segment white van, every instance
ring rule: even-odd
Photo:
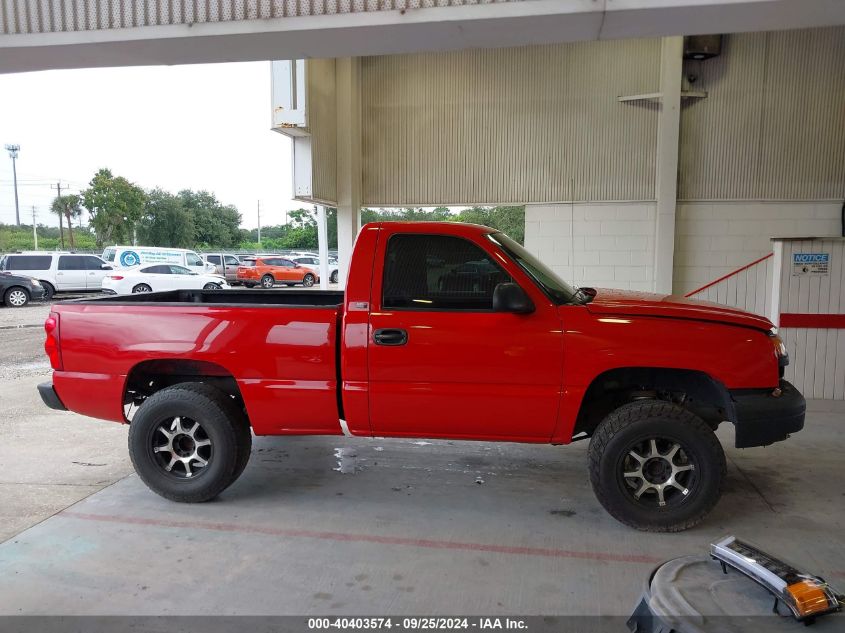
[[[103,251],[102,258],[117,268],[126,268],[133,267],[143,264],[173,264],[183,266],[194,272],[201,273],[214,271],[214,266],[205,262],[195,251],[184,249],[159,247],[131,246],[113,246],[107,248]]]
[[[26,251],[19,253],[6,254],[0,261],[0,269],[35,278],[42,282],[45,292],[45,300],[49,300],[56,292],[70,291],[75,292],[85,291],[100,292],[103,278],[114,267],[95,255],[78,254],[67,252],[41,251]]]

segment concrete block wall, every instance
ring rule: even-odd
[[[806,202],[679,202],[676,215],[673,292],[686,293],[729,273],[772,251],[771,237],[836,236],[841,234],[841,202],[834,201]]]
[[[532,204],[526,205],[525,247],[575,286],[591,286],[650,291],[653,287],[654,264],[655,204],[646,202],[630,203],[614,203]]]

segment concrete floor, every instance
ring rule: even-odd
[[[0,547],[0,615],[9,614],[301,614],[537,614],[630,615],[648,573],[658,562],[679,555],[706,552],[709,542],[729,532],[750,540],[845,588],[845,471],[842,404],[812,402],[806,429],[786,442],[762,449],[726,449],[730,461],[726,494],[713,514],[698,528],[676,535],[642,534],[616,523],[594,499],[586,473],[586,442],[564,447],[342,438],[256,438],[251,461],[242,478],[214,502],[198,505],[172,504],[152,494],[130,470],[125,449],[126,427],[48,410],[38,401],[33,387],[44,378],[45,369],[0,383],[0,539],[8,538]],[[724,424],[719,434],[727,448],[732,444],[732,428]],[[12,342],[0,328],[0,350]],[[28,334],[15,329],[15,345]],[[40,345],[41,332],[31,329]]]

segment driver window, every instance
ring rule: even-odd
[[[511,277],[503,270],[479,247],[463,238],[438,235],[405,234],[392,236],[388,242],[383,283],[383,307],[388,308],[457,310],[483,311],[492,309],[493,290],[500,283],[512,281]]]

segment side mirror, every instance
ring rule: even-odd
[[[500,283],[495,287],[493,295],[493,310],[497,312],[507,312],[519,314],[525,314],[532,313],[535,309],[534,304],[525,292],[518,284],[510,282]]]
[[[102,264],[101,265],[101,269],[104,270],[113,270],[113,266],[104,263]]]

